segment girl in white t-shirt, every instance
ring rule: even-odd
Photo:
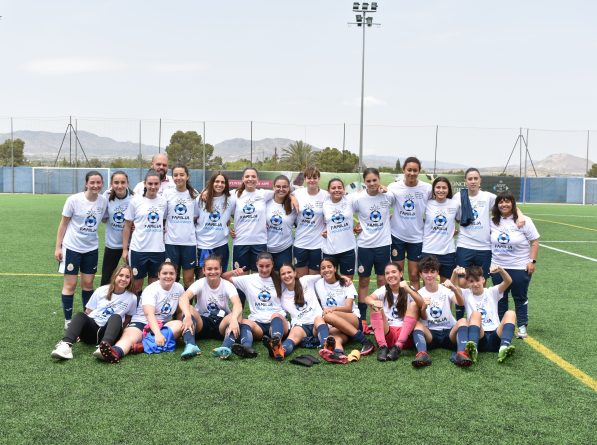
[[[233,209],[230,193],[230,187],[228,178],[223,172],[219,171],[213,173],[206,185],[205,189],[201,195],[197,198],[197,202],[199,209],[199,214],[196,226],[197,255],[198,261],[197,268],[203,267],[205,258],[213,254],[219,256],[222,261],[222,268],[223,272],[227,271],[229,260],[229,248],[228,243],[229,231],[228,227]]]
[[[151,284],[144,289],[140,299],[136,313],[118,341],[114,346],[102,341],[99,346],[101,353],[105,360],[111,363],[117,363],[132,350],[136,352],[143,352],[142,342],[144,329],[146,326],[154,333],[156,346],[163,347],[167,341],[161,331],[161,326],[168,328],[171,332],[171,336],[175,341],[182,333],[182,322],[174,319],[179,300],[184,291],[183,286],[176,281],[176,269],[172,263],[164,262],[158,268],[158,281]]]
[[[110,189],[103,194],[108,200],[108,205],[102,220],[106,224],[105,237],[105,244],[102,267],[101,286],[105,285],[109,283],[113,272],[116,268],[122,257],[122,238],[125,220],[124,214],[133,195],[129,187],[128,174],[123,171],[117,171],[111,174]]]
[[[136,296],[132,291],[133,284],[132,269],[126,265],[122,265],[116,268],[108,285],[102,286],[95,291],[86,306],[85,311],[77,313],[73,318],[66,331],[65,335],[52,352],[50,357],[58,359],[72,359],[72,345],[80,338],[84,343],[96,345],[102,341],[111,345],[117,340],[121,333],[124,325],[128,324],[132,316],[136,312],[137,300]],[[92,354],[99,359],[103,359],[99,348]]]
[[[198,192],[191,186],[188,168],[178,163],[172,170],[173,181],[176,187],[166,190],[163,195],[167,202],[165,243],[166,259],[177,266],[178,270],[182,269],[183,284],[186,290],[193,282],[195,269],[197,265],[197,254],[195,230],[195,220],[198,215],[198,209],[196,201]]]
[[[283,263],[292,263],[293,253],[293,231],[297,215],[292,206],[290,192],[290,180],[284,175],[279,175],[273,180],[274,195],[272,200],[267,203],[266,208],[267,246],[267,251],[272,254],[274,261],[274,269],[279,270]]]
[[[89,171],[85,177],[85,191],[71,196],[67,199],[63,208],[61,220],[57,232],[54,256],[59,263],[59,272],[63,273],[64,277],[61,297],[65,321],[64,325],[66,330],[72,317],[74,294],[76,289],[79,271],[81,276],[82,299],[84,308],[93,293],[93,281],[97,270],[99,241],[97,231],[107,206],[107,199],[100,194],[104,183],[102,175],[96,171]]]

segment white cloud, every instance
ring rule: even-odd
[[[372,96],[364,96],[364,106],[367,107],[384,106],[388,104],[382,99]],[[343,101],[342,104],[346,106],[360,106],[360,96],[352,99]]]
[[[198,63],[161,63],[153,66],[152,65],[152,69],[159,72],[166,72],[170,73],[175,72],[193,72],[202,70],[206,67]]]
[[[35,59],[26,63],[23,67],[27,71],[40,74],[58,75],[65,74],[74,74],[94,72],[120,70],[125,65],[117,61],[106,59],[82,58],[48,58],[46,59]]]

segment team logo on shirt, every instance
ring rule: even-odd
[[[243,206],[242,210],[245,215],[250,215],[254,213],[255,211],[255,207],[252,200],[250,200],[246,202],[247,203]]]
[[[172,309],[172,304],[171,306],[170,302],[165,302],[160,311],[161,314],[168,314],[170,313]]]
[[[407,196],[405,200],[402,205],[404,210],[408,212],[411,212],[415,210],[415,202],[412,196]]]
[[[376,222],[380,222],[382,218],[382,215],[377,206],[372,206],[370,210],[370,214],[369,217],[371,221]]]
[[[393,306],[391,312],[391,314],[394,319],[398,319],[399,318],[399,314],[398,310],[396,306]]]
[[[217,303],[215,300],[210,299],[210,300],[207,304],[207,308],[211,315],[212,314],[217,314],[219,310]]]
[[[434,219],[434,224],[438,227],[442,227],[446,226],[447,222],[448,222],[447,217],[442,213],[440,213],[436,215]]]
[[[271,299],[271,293],[266,289],[262,289],[257,296],[260,301],[266,303],[264,302],[269,302]]]
[[[275,211],[272,215],[270,219],[270,223],[272,226],[277,227],[281,226],[283,222],[283,218],[281,213],[279,211]]]
[[[149,210],[147,219],[151,224],[155,224],[159,222],[159,209],[155,208],[150,208]]]
[[[310,221],[314,218],[315,214],[314,209],[313,211],[312,205],[308,204],[307,204],[305,208],[302,212],[302,215],[305,220]]]
[[[331,218],[332,223],[337,224],[341,224],[343,221],[344,223],[345,218],[343,214],[339,212],[335,213],[334,213]]]
[[[440,306],[434,305],[435,306],[431,306],[429,310],[429,314],[435,319],[440,318],[443,312]]]
[[[97,224],[97,219],[93,213],[91,212],[89,212],[86,218],[84,223],[86,227],[91,228],[95,227]]]
[[[110,306],[107,307],[103,309],[102,314],[104,316],[109,316],[115,313],[114,308]]]
[[[185,201],[178,201],[174,208],[175,213],[178,215],[185,215],[187,212],[187,208],[184,202]]]
[[[112,217],[114,223],[115,222],[116,224],[120,224],[124,223],[124,213],[122,210],[118,209],[119,210],[115,211]]]
[[[399,213],[400,217],[408,220],[412,220],[416,218],[415,204],[415,200],[414,196],[410,194],[403,195],[404,200],[400,209],[399,208]]]
[[[214,211],[209,214],[209,220],[214,223],[220,220],[221,216],[220,212],[216,209],[214,209]]]
[[[337,302],[335,298],[331,295],[329,295],[326,300],[326,306],[337,306]]]
[[[508,233],[504,232],[500,232],[497,238],[498,243],[503,244],[507,244],[510,242],[510,238]]]
[[[475,221],[478,220],[479,216],[479,214],[476,208],[473,208],[473,216]]]

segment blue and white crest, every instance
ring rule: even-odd
[[[339,224],[343,222],[344,222],[345,218],[343,214],[341,213],[334,213],[331,218],[331,221],[335,224]]]
[[[102,311],[102,315],[107,316],[111,315],[115,313],[114,309],[110,306],[107,307],[103,309],[105,310]]]
[[[150,223],[154,223],[154,224],[159,222],[159,213],[155,211],[150,211],[148,215],[148,220]]]
[[[393,318],[395,319],[399,318],[399,315],[398,310],[396,306],[393,306],[392,309],[391,313]]]
[[[124,214],[122,211],[118,211],[114,213],[112,218],[115,223],[120,224],[124,223],[125,217],[124,219]]]
[[[382,217],[381,212],[378,210],[373,210],[370,214],[370,220],[374,222],[377,222],[381,221]]]
[[[407,211],[413,211],[415,208],[415,203],[413,199],[411,198],[406,199],[403,204],[403,209]]]
[[[248,214],[246,215],[253,214],[255,211],[255,207],[252,202],[247,202],[244,206],[242,210],[244,214]]]
[[[331,306],[337,306],[337,304],[336,300],[332,296],[328,296],[326,300],[326,306],[330,307]]]
[[[283,223],[283,219],[281,215],[277,213],[275,213],[271,216],[270,221],[271,225],[276,227],[281,225]]]
[[[313,209],[309,207],[307,207],[302,211],[302,215],[304,219],[309,220],[313,219],[315,215],[315,213]]]
[[[443,313],[441,307],[437,306],[431,306],[429,310],[429,313],[432,317],[437,319],[437,318],[441,317],[442,313]]]
[[[498,243],[502,244],[506,244],[510,242],[510,238],[508,233],[502,232],[501,231],[497,238]]]
[[[209,214],[209,220],[212,222],[216,222],[220,220],[221,216],[220,212],[217,210],[215,210]]]
[[[477,220],[479,216],[479,214],[476,208],[473,209],[473,214],[474,220]]]
[[[91,228],[96,226],[97,224],[97,218],[92,214],[90,215],[88,215],[85,220],[85,226]]]
[[[181,202],[178,202],[174,208],[175,213],[178,215],[185,215],[187,212],[187,208],[185,204]]]
[[[160,313],[164,314],[168,314],[170,313],[172,309],[172,305],[168,302],[166,302],[162,307]]]
[[[447,224],[447,220],[446,216],[442,214],[439,214],[435,216],[434,220],[434,224],[438,227],[443,227]]]
[[[271,300],[271,296],[270,292],[266,290],[262,290],[258,295],[258,299],[263,302],[267,302]]]

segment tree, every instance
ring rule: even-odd
[[[26,160],[24,157],[24,148],[25,142],[18,138],[13,140],[12,141],[12,148],[11,145],[11,139],[7,139],[4,143],[0,144],[0,165],[5,166],[11,166],[13,165],[17,166],[26,164]]]
[[[397,173],[396,174],[402,173],[402,168],[399,157],[397,158],[395,166],[393,173]]]
[[[312,146],[300,140],[287,145],[289,146],[283,149],[282,152],[281,160],[284,167],[290,170],[295,170],[302,171],[307,167],[311,165],[317,160]]]
[[[214,149],[213,145],[209,144],[203,144],[202,137],[195,131],[177,131],[171,136],[170,143],[166,148],[169,160],[169,164],[172,166],[179,163],[191,168],[203,169],[203,152],[204,148],[207,169],[212,161]]]
[[[597,164],[592,164],[592,166],[590,170],[588,171],[586,176],[589,177],[593,178],[597,177]]]
[[[321,171],[334,172],[358,172],[359,157],[347,150],[340,151],[340,150],[336,148],[326,147],[325,149],[316,153],[316,163]]]

